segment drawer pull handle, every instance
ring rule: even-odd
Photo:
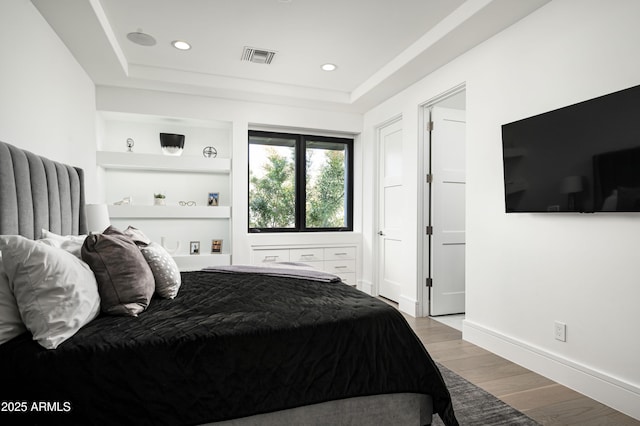
[[[344,256],[348,254],[345,252],[338,252],[340,253],[335,253],[336,256]]]
[[[344,266],[336,266],[333,268],[338,269],[346,269],[349,267],[342,265]]]
[[[265,256],[264,258],[264,262],[271,262],[276,260],[279,256],[275,255],[270,255],[272,256]]]
[[[303,258],[307,258],[309,257],[313,258],[315,256],[312,254],[301,254],[302,259]]]

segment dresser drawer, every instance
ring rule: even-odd
[[[357,286],[356,259],[357,252],[355,246],[330,247],[311,245],[309,246],[285,247],[275,246],[260,248],[256,248],[252,250],[252,264],[257,265],[263,265],[267,266],[278,262],[292,262],[304,264],[312,268],[336,275],[345,283],[351,286]]]
[[[324,270],[327,272],[338,275],[346,273],[355,273],[355,260],[333,260],[329,261],[324,261]]]
[[[324,248],[324,260],[328,261],[339,260],[351,260],[356,258],[356,247],[337,247],[333,248]]]
[[[258,265],[265,263],[282,262],[286,262],[290,261],[290,254],[288,249],[276,249],[272,250],[255,250],[254,253],[253,264]]]
[[[340,273],[342,274],[337,274],[343,282],[344,283],[351,286],[357,286],[356,278],[356,274],[354,273]]]
[[[324,260],[324,250],[321,248],[305,248],[303,249],[290,249],[290,255],[289,260],[292,262],[300,262],[304,263],[309,262],[316,262]]]

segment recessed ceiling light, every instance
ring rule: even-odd
[[[330,63],[326,63],[321,66],[322,70],[327,71],[333,71],[337,69],[337,66],[334,64]]]
[[[127,38],[132,42],[139,45],[146,46],[152,46],[156,44],[156,41],[154,37],[139,30],[135,32],[131,32],[127,34]]]
[[[191,45],[188,43],[184,41],[178,40],[176,40],[171,43],[174,48],[181,50],[187,50],[191,49]]]

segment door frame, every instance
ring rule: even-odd
[[[419,215],[417,235],[419,234],[417,251],[418,257],[418,278],[417,287],[418,311],[419,315],[424,317],[430,315],[429,290],[426,286],[426,280],[430,274],[426,266],[428,253],[426,253],[424,248],[425,244],[427,222],[425,219],[427,213],[425,206],[427,197],[430,199],[429,186],[426,180],[426,176],[429,170],[429,164],[425,161],[426,155],[426,148],[430,142],[430,136],[427,124],[426,116],[428,111],[439,103],[466,90],[466,81],[420,104],[418,110],[418,115],[419,137],[418,142],[419,174],[418,194],[419,204]]]
[[[374,218],[373,223],[374,229],[372,229],[373,242],[372,246],[374,253],[372,257],[377,265],[380,260],[380,240],[377,233],[380,228],[380,215],[379,211],[380,195],[380,172],[379,168],[380,156],[381,130],[390,125],[403,120],[403,114],[401,113],[375,125],[375,149],[373,154],[375,163],[375,179],[373,199],[374,203]],[[373,282],[372,289],[372,295],[378,298],[380,289],[380,268],[376,267],[373,271],[372,276]]]

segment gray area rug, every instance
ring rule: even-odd
[[[454,411],[461,426],[471,426],[480,425],[485,426],[504,425],[512,426],[516,425],[541,426],[537,422],[473,384],[440,364],[436,363],[448,387],[452,398]],[[433,422],[433,426],[444,426],[437,414]]]

